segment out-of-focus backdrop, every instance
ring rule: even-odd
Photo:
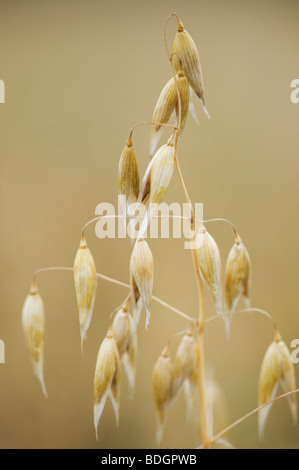
[[[144,327],[144,313],[140,322],[137,379],[134,401],[127,400],[128,388],[124,377],[120,408],[120,426],[116,428],[111,404],[107,403],[100,422],[98,443],[93,429],[93,376],[98,349],[107,329],[110,314],[127,295],[126,289],[99,280],[93,318],[82,358],[80,346],[78,316],[71,272],[50,272],[39,275],[38,285],[46,307],[45,378],[49,399],[44,398],[37,380],[33,375],[21,324],[22,305],[30,287],[32,272],[42,266],[72,266],[82,225],[94,216],[97,203],[117,201],[117,174],[118,160],[132,125],[151,119],[155,103],[171,72],[163,44],[163,23],[170,12],[177,12],[198,46],[203,70],[206,100],[211,119],[207,119],[198,101],[194,103],[200,126],[189,116],[179,147],[181,166],[192,200],[204,203],[204,217],[225,217],[234,222],[249,251],[252,262],[252,305],[269,311],[275,318],[286,344],[299,337],[298,292],[298,237],[299,105],[290,102],[291,81],[299,76],[298,45],[299,4],[292,0],[262,1],[132,1],[87,1],[66,2],[13,1],[0,3],[0,77],[5,83],[5,104],[0,104],[1,212],[1,293],[0,338],[5,342],[6,364],[0,364],[0,448],[153,448],[155,444],[155,419],[151,388],[151,376],[154,363],[169,338],[186,327],[186,322],[154,302],[148,333]],[[253,313],[235,316],[232,323],[231,340],[227,341],[223,326],[216,321],[206,326],[206,358],[225,394],[229,411],[228,424],[257,406],[257,384],[262,358],[273,337],[271,321]],[[183,249],[183,240],[150,240],[155,262],[154,294],[194,316],[198,313],[197,292],[190,252]],[[230,441],[239,448],[299,448],[299,429],[292,424],[287,402],[282,399],[272,407],[263,442],[258,441],[256,414],[230,432]],[[132,245],[129,239],[98,239],[90,226],[86,235],[99,272],[126,282],[130,280],[128,268]],[[186,448],[198,445],[192,425],[186,421],[186,407],[182,394],[173,407],[165,431],[163,447]],[[233,241],[231,227],[222,223],[212,223],[208,228],[220,247],[223,265]],[[134,146],[142,173],[148,164],[149,128],[138,128],[134,134]],[[185,202],[178,180],[175,174],[165,200]],[[170,19],[167,35],[169,47],[175,35],[175,19]],[[207,316],[215,315],[214,308],[206,291]],[[173,358],[179,339],[172,339],[171,352]],[[295,364],[296,377],[299,384],[299,364]],[[161,143],[170,135],[165,130]]]

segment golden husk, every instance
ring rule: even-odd
[[[43,367],[44,361],[44,343],[45,321],[44,307],[42,299],[38,291],[35,281],[33,281],[31,287],[30,292],[24,303],[22,313],[22,319],[23,329],[30,354],[33,371],[40,382],[44,394],[47,398],[47,392],[45,387]]]
[[[80,245],[77,251],[74,263],[74,279],[76,296],[78,308],[81,340],[81,348],[83,348],[83,342],[86,338],[87,332],[91,321],[95,299],[97,282],[95,262],[86,242],[84,235],[82,235]]]

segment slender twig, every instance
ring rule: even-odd
[[[276,326],[276,323],[274,319],[269,312],[268,312],[264,310],[263,309],[250,307],[251,308],[240,309],[242,310],[237,310],[233,312],[223,312],[223,317],[243,313],[247,313],[256,312],[261,314],[265,316],[273,322],[274,326]],[[215,316],[210,317],[205,320],[205,323],[209,323],[217,319],[219,319],[219,315],[215,315]]]
[[[177,21],[179,20],[178,15],[176,13],[172,13],[166,18],[164,26],[164,42],[167,55],[169,60],[171,61],[171,59],[168,48],[167,43],[167,25],[170,18],[174,16],[176,17]]]
[[[205,315],[203,286],[200,275],[195,246],[194,233],[194,211],[182,174],[177,155],[177,140],[176,138],[175,153],[175,162],[180,181],[187,201],[190,206],[191,216],[190,224],[191,226],[191,238],[192,248],[191,250],[196,279],[197,283],[199,299],[199,318],[197,331],[198,341],[198,347],[200,352],[198,364],[199,380],[199,392],[201,416],[201,426],[202,438],[205,449],[208,447],[207,422],[206,411],[205,386],[204,348],[204,319]]]
[[[151,299],[155,301],[166,308],[175,313],[179,316],[193,323],[197,322],[196,320],[180,310],[163,300],[158,297],[153,295]],[[130,289],[130,285],[128,284],[100,273],[96,273],[96,276],[104,280],[128,289]],[[73,271],[73,267],[43,267],[45,268],[40,268],[36,270],[33,274],[33,281],[35,281],[37,274],[42,272],[62,270]]]
[[[155,125],[162,126],[166,127],[171,128],[174,130],[177,130],[177,126],[175,126],[170,124],[158,122],[143,122],[137,124],[131,129],[128,140],[130,142],[133,133],[136,128],[147,125]]]
[[[37,280],[36,279],[36,276],[40,273],[50,271],[64,270],[73,271],[73,268],[71,267],[43,267],[45,268],[40,268],[34,271],[33,276],[33,281]]]
[[[299,388],[298,387],[297,389],[287,392],[278,396],[263,404],[252,410],[228,426],[212,438],[211,440],[212,444],[214,442],[226,433],[239,424],[266,406],[267,406],[272,403],[290,395],[299,392]]]

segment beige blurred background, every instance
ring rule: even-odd
[[[198,46],[203,70],[207,106],[212,118],[208,121],[197,101],[194,106],[202,124],[198,127],[190,115],[179,148],[182,170],[193,201],[204,202],[204,217],[227,217],[235,223],[250,253],[252,262],[252,304],[267,310],[273,315],[287,344],[299,337],[298,292],[298,236],[299,106],[290,102],[290,82],[299,76],[298,45],[299,4],[295,1],[197,1],[86,1],[41,2],[0,1],[0,77],[6,84],[6,103],[0,105],[1,211],[1,295],[0,338],[6,342],[6,364],[0,364],[0,448],[153,448],[155,444],[155,420],[151,389],[151,374],[154,363],[169,337],[186,327],[185,322],[157,304],[153,304],[149,332],[145,332],[143,314],[140,326],[136,393],[133,402],[127,400],[128,386],[123,379],[120,413],[120,427],[116,428],[111,403],[107,404],[100,422],[99,441],[95,440],[93,425],[93,377],[97,351],[107,329],[109,315],[126,296],[126,289],[99,281],[94,314],[83,359],[81,355],[77,309],[71,272],[42,273],[37,282],[46,307],[45,376],[49,399],[44,398],[37,380],[33,375],[21,325],[21,310],[35,269],[44,266],[72,266],[82,225],[93,216],[97,204],[104,201],[116,203],[118,160],[131,127],[136,123],[151,119],[153,108],[162,88],[171,75],[163,43],[163,26],[168,13],[177,12]],[[256,314],[234,317],[231,340],[227,342],[223,328],[217,321],[206,326],[206,357],[225,393],[230,413],[229,423],[257,406],[257,383],[262,358],[272,339],[272,322]],[[183,249],[183,240],[152,240],[150,244],[155,260],[154,294],[194,316],[197,311],[197,293],[190,253]],[[274,405],[269,417],[264,442],[258,442],[256,414],[231,432],[230,441],[239,448],[299,448],[299,428],[293,427],[286,400]],[[91,226],[86,234],[99,271],[128,283],[128,265],[132,247],[129,240],[98,240]],[[197,445],[192,425],[186,422],[184,401],[181,395],[171,411],[163,443],[166,448],[191,448]],[[233,240],[229,225],[210,224],[209,230],[219,244],[223,265]],[[142,173],[148,161],[149,129],[141,128],[134,133],[134,144]],[[183,195],[175,174],[165,200],[183,202]],[[168,28],[169,45],[175,33],[175,22],[172,18]],[[213,306],[206,291],[207,316],[215,315]],[[174,355],[178,340],[172,340],[170,352]],[[299,384],[298,363],[295,368]],[[169,136],[165,131],[162,142]]]

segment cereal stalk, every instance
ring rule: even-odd
[[[200,410],[201,412],[201,427],[202,439],[204,448],[208,448],[207,422],[206,411],[205,384],[205,375],[204,352],[204,326],[205,316],[204,295],[202,281],[199,273],[199,269],[195,246],[194,229],[195,224],[193,207],[184,181],[180,167],[177,154],[177,138],[175,140],[175,162],[179,178],[187,201],[190,207],[191,213],[191,220],[190,220],[192,239],[191,237],[192,248],[191,250],[194,267],[198,290],[199,300],[199,312],[197,328],[197,333],[199,353],[198,369],[199,379]],[[176,132],[176,138],[179,135]]]
[[[287,397],[291,395],[299,392],[299,388],[296,389],[288,392],[287,392],[278,396],[263,404],[252,410],[228,426],[216,435],[212,437],[210,444],[211,445],[212,444],[222,436],[239,424],[254,414],[258,412],[263,408],[282,398]]]
[[[167,302],[152,294],[152,300],[153,300],[166,308],[171,311],[175,313],[182,318],[193,323],[196,323],[196,320]],[[39,273],[51,271],[73,271],[73,267],[44,267],[36,270],[33,274],[33,281],[35,281],[36,277]],[[128,289],[130,289],[130,285],[128,284],[100,273],[96,273],[96,276],[104,280]]]

